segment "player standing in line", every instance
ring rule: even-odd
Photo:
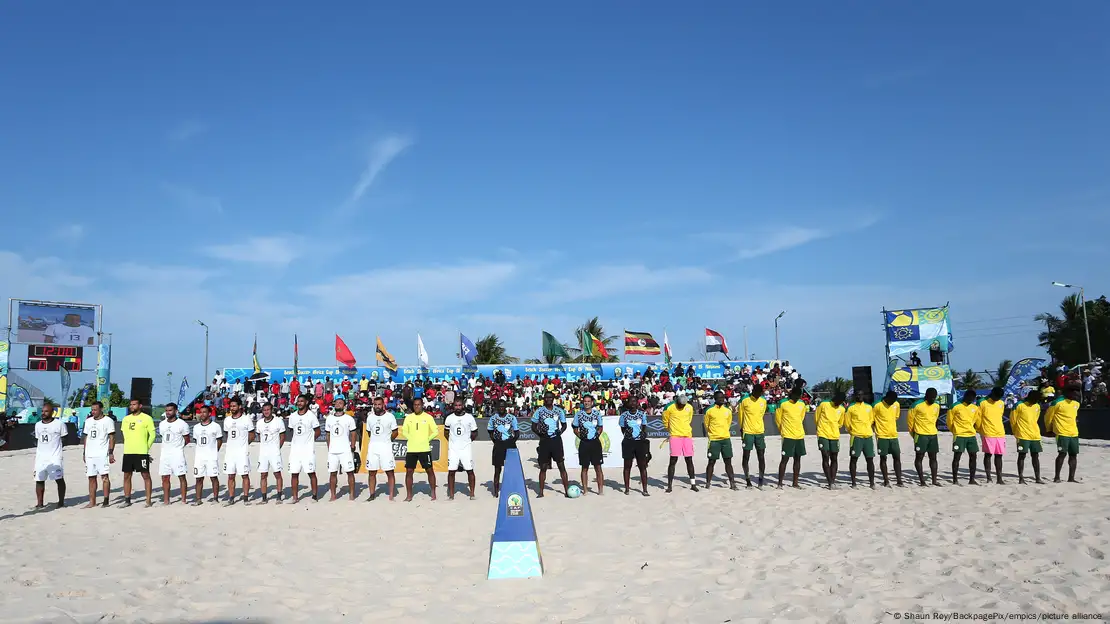
[[[372,402],[372,412],[368,415],[365,425],[368,437],[368,451],[365,460],[368,473],[368,480],[371,501],[376,498],[378,470],[386,472],[388,501],[393,501],[396,493],[395,474],[395,456],[393,450],[393,442],[398,436],[398,426],[394,414],[386,411],[384,397],[375,395]]]
[[[156,430],[151,416],[142,411],[142,405],[140,401],[132,399],[129,404],[129,414],[124,418],[121,426],[124,440],[124,454],[122,463],[124,507],[131,506],[132,478],[134,472],[139,472],[142,476],[146,492],[146,507],[152,507],[152,480],[149,473],[150,461],[150,451],[156,437]]]
[[[693,453],[692,427],[693,407],[687,403],[687,397],[685,391],[679,391],[675,397],[675,403],[670,405],[664,410],[662,418],[664,427],[669,432],[669,445],[670,455],[668,469],[668,481],[666,492],[671,493],[675,471],[679,457],[684,458],[692,491],[698,491],[695,474],[695,470],[692,457]]]
[[[1080,406],[1077,391],[1073,389],[1065,390],[1065,398],[1058,399],[1051,404],[1045,416],[1046,430],[1050,433],[1055,432],[1058,454],[1055,464],[1055,475],[1054,482],[1059,483],[1066,454],[1069,465],[1069,475],[1068,482],[1076,483],[1077,457],[1079,450],[1079,434],[1077,426],[1077,414]]]
[[[1018,454],[1017,465],[1019,484],[1025,484],[1024,469],[1026,454],[1030,455],[1036,483],[1041,485],[1039,456],[1042,451],[1042,446],[1039,422],[1041,409],[1040,404],[1041,397],[1040,392],[1034,389],[1027,394],[1023,401],[1017,404],[1011,412],[1010,419],[1013,434],[1016,440]]]
[[[993,387],[988,398],[979,403],[980,416],[978,430],[981,435],[984,457],[984,466],[987,484],[991,483],[991,463],[992,457],[995,469],[997,484],[1004,484],[1002,471],[1003,459],[1006,448],[1006,435],[1003,420],[1005,405],[1003,398],[1003,391],[1001,387]]]
[[[801,458],[806,454],[805,445],[804,419],[808,411],[808,406],[801,401],[802,389],[796,387],[789,393],[789,400],[782,402],[775,411],[776,424],[780,431],[782,448],[778,476],[778,488],[783,488],[786,467],[789,460],[793,458],[793,470],[792,487],[799,488],[799,479]]]
[[[436,501],[436,479],[431,457],[431,441],[437,437],[438,427],[432,416],[423,411],[423,399],[415,396],[412,400],[412,412],[405,417],[402,426],[402,433],[405,437],[407,442],[407,450],[405,463],[406,471],[406,502],[411,502],[413,495],[413,476],[417,463],[421,465],[426,473],[431,492],[430,497],[432,501]]]
[[[242,480],[242,502],[249,503],[251,460],[250,462],[249,444],[254,440],[254,428],[250,417],[243,413],[241,400],[237,397],[230,400],[230,413],[224,422],[224,432],[226,436],[224,462],[224,471],[228,478],[228,489],[229,493],[228,504],[234,504],[236,496],[236,485],[235,478],[238,474]]]
[[[173,403],[166,403],[165,408],[165,417],[159,424],[158,428],[161,439],[159,473],[161,477],[163,492],[163,503],[167,505],[171,504],[171,476],[178,476],[180,492],[182,504],[186,502],[188,492],[187,469],[185,454],[185,447],[190,441],[190,429],[187,423],[178,418],[177,405]]]
[[[975,403],[976,395],[975,391],[969,389],[964,394],[961,402],[956,404],[948,411],[947,418],[948,427],[953,436],[953,448],[954,454],[952,464],[953,484],[958,484],[959,461],[963,452],[969,452],[969,485],[978,485],[975,479],[976,469],[976,454],[979,449],[975,435],[980,417],[979,407]]]
[[[647,467],[650,457],[650,443],[647,437],[647,414],[639,408],[638,402],[634,398],[630,397],[625,400],[624,409],[619,418],[618,424],[623,433],[622,448],[622,455],[624,462],[624,468],[623,472],[625,488],[624,492],[627,496],[630,491],[631,472],[633,461],[636,462],[639,472],[643,496],[649,496],[648,488]]]
[[[305,394],[299,394],[296,399],[297,410],[289,416],[288,427],[293,432],[290,444],[291,448],[289,459],[291,478],[291,502],[295,505],[299,500],[299,477],[302,472],[308,473],[310,479],[312,500],[318,500],[318,485],[315,467],[315,450],[314,446],[320,425],[315,411],[309,409],[309,397]]]
[[[731,490],[737,490],[732,462],[733,450],[731,439],[731,429],[733,418],[733,411],[727,404],[724,391],[717,390],[714,394],[715,405],[707,409],[703,418],[703,424],[708,440],[707,462],[705,484],[707,492],[711,487],[714,467],[717,459],[723,458],[726,474],[728,478]]]
[[[900,453],[900,447],[898,439],[897,423],[901,409],[896,391],[888,391],[882,400],[873,406],[874,425],[878,442],[878,451],[880,458],[880,468],[883,478],[883,487],[891,487],[887,464],[887,455],[893,456],[893,465],[897,487],[903,487]]]
[[[506,413],[504,404],[500,401],[495,401],[491,408],[492,413],[489,418],[487,426],[493,445],[491,461],[494,468],[493,485],[493,496],[498,499],[500,491],[500,477],[505,461],[508,448],[517,448],[517,440],[519,436],[519,425],[515,415]]]
[[[749,469],[749,460],[752,449],[756,449],[759,472],[758,487],[764,486],[765,462],[765,427],[764,418],[767,408],[766,400],[762,397],[763,389],[761,385],[757,383],[753,387],[750,396],[744,398],[740,403],[740,426],[742,433],[743,446],[742,463],[747,487],[752,487]]]
[[[581,469],[582,494],[587,493],[589,488],[588,478],[589,466],[594,466],[598,494],[602,495],[604,490],[603,459],[603,449],[600,437],[603,432],[603,426],[602,413],[594,406],[594,397],[589,393],[582,399],[582,408],[575,413],[571,425],[578,440],[578,457]]]
[[[90,417],[86,419],[83,430],[84,460],[86,464],[89,489],[89,502],[84,508],[95,508],[99,478],[103,494],[102,506],[107,507],[109,503],[110,483],[110,464],[115,463],[114,453],[115,439],[115,420],[105,416],[101,401],[95,401],[90,408]]]
[[[223,432],[221,426],[212,420],[210,407],[204,404],[198,408],[200,423],[194,426],[192,438],[195,444],[193,473],[195,478],[195,488],[194,505],[201,505],[203,501],[204,478],[210,478],[212,490],[212,503],[219,502],[220,485],[218,480],[219,472],[219,452],[223,444]]]
[[[822,459],[822,472],[826,477],[828,489],[833,490],[838,472],[838,459],[840,436],[840,429],[846,425],[845,415],[846,409],[844,405],[846,398],[844,392],[836,392],[830,401],[822,401],[818,406],[815,414],[815,418],[818,446]]]
[[[354,451],[356,444],[357,424],[352,416],[345,412],[346,404],[345,399],[336,399],[331,413],[325,419],[325,428],[327,433],[330,500],[337,501],[337,487],[338,473],[341,469],[347,476],[350,501],[356,498],[354,467]]]
[[[940,487],[941,485],[938,479],[938,461],[937,456],[939,451],[938,432],[936,425],[940,408],[936,402],[937,391],[934,387],[926,390],[924,399],[916,402],[910,410],[907,419],[908,430],[914,440],[915,452],[915,466],[921,486],[927,486],[922,465],[924,457],[928,452],[933,486]]]
[[[57,508],[65,507],[65,486],[62,456],[63,439],[67,432],[65,424],[54,416],[54,405],[44,404],[42,410],[42,418],[35,426],[36,448],[35,469],[36,491],[36,508],[44,508],[45,481],[49,479],[56,482],[58,494]]]
[[[260,491],[262,503],[268,502],[268,476],[272,472],[275,478],[277,494],[276,499],[279,503],[283,501],[284,497],[281,450],[285,442],[285,433],[287,428],[283,418],[274,415],[272,403],[267,402],[262,405],[262,418],[255,424],[255,432],[260,442],[258,469],[260,473]]]
[[[850,467],[851,487],[855,488],[857,484],[857,468],[858,460],[861,455],[866,459],[868,476],[871,489],[875,489],[875,480],[874,459],[875,451],[873,435],[874,418],[872,405],[866,401],[862,389],[854,392],[853,403],[848,408],[845,415],[845,420],[850,436]]]
[[[456,471],[464,469],[468,477],[470,500],[475,500],[476,478],[474,470],[474,463],[472,442],[476,439],[478,428],[475,418],[464,410],[464,400],[460,397],[456,397],[452,403],[453,413],[445,418],[444,425],[449,434],[448,445],[448,466],[447,487],[449,500],[454,500]]]
[[[539,468],[537,497],[541,499],[544,495],[545,484],[547,471],[551,468],[552,460],[557,465],[564,488],[564,495],[569,497],[569,480],[565,467],[563,443],[561,437],[567,426],[565,411],[561,408],[554,406],[554,393],[546,390],[543,400],[543,406],[534,411],[530,422],[532,430],[539,438],[537,450]]]

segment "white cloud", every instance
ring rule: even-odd
[[[708,270],[697,267],[682,267],[654,269],[638,265],[606,265],[589,268],[570,278],[559,278],[550,282],[547,288],[534,294],[533,298],[537,303],[544,304],[613,297],[625,294],[657,291],[664,288],[706,284],[713,280],[713,275]]]
[[[107,274],[127,286],[146,289],[151,288],[165,288],[169,290],[185,289],[199,286],[212,275],[207,271],[189,267],[144,265],[132,262],[125,262],[108,268]]]
[[[168,140],[172,143],[184,143],[208,131],[208,124],[197,120],[186,120],[179,123],[170,130],[167,136]]]
[[[414,143],[411,137],[400,135],[390,135],[375,142],[371,148],[368,162],[351,192],[346,203],[349,208],[358,202],[372,186],[378,177],[391,162]]]
[[[204,194],[190,188],[173,184],[163,183],[162,188],[183,210],[193,213],[199,213],[203,215],[212,214],[223,214],[223,209],[222,203],[219,197]]]
[[[303,288],[304,294],[326,301],[343,301],[345,305],[353,304],[352,299],[370,307],[395,309],[399,306],[407,306],[414,300],[419,302],[418,308],[463,301],[479,300],[512,278],[517,272],[516,264],[486,262],[442,266],[383,269],[345,276]]]
[[[296,237],[271,236],[269,237],[253,237],[240,242],[213,245],[202,248],[201,252],[211,257],[223,260],[273,266],[285,266],[302,255],[303,241]]]
[[[820,240],[864,229],[873,225],[880,220],[877,216],[869,215],[826,227],[812,227],[789,225],[766,227],[742,233],[728,232],[714,232],[703,234],[701,238],[719,241],[727,245],[732,245],[736,250],[734,260],[747,260],[799,247]],[[745,241],[759,241],[752,245],[746,245]]]
[[[59,233],[61,237],[70,240],[78,240],[84,237],[85,231],[84,226],[80,224],[69,224],[71,225],[64,226],[60,229]]]

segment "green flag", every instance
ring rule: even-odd
[[[542,353],[545,358],[553,358],[557,357],[570,358],[563,346],[556,338],[546,331],[542,331]]]

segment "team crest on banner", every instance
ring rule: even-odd
[[[951,336],[947,307],[884,311],[889,349],[889,355],[892,357],[918,351],[927,351],[934,347],[945,352],[952,351]]]

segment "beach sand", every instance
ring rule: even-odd
[[[431,501],[421,474],[414,502],[369,501],[362,474],[358,501],[185,506],[79,509],[88,500],[80,448],[64,451],[70,507],[33,514],[33,451],[0,453],[0,606],[0,621],[218,621],[250,617],[257,621],[446,622],[699,622],[779,621],[888,622],[907,612],[1110,613],[1110,497],[1110,445],[1085,442],[1080,453],[1079,484],[1017,485],[1013,439],[1004,465],[1008,485],[950,486],[948,435],[941,434],[941,488],[915,486],[911,455],[905,455],[906,489],[824,489],[819,485],[820,458],[814,437],[808,439],[801,488],[690,491],[684,475],[671,495],[663,493],[667,458],[653,441],[650,498],[607,488],[605,495],[569,500],[551,490],[542,501],[534,498],[535,442],[521,442],[545,573],[542,579],[489,582],[485,578],[497,504],[487,489],[491,476],[489,443],[477,443],[479,498]],[[779,439],[768,439],[768,473],[777,471]],[[1051,481],[1055,446],[1045,440],[1044,475]],[[695,461],[701,480],[706,441],[698,440]],[[840,454],[841,478],[847,480],[846,436]],[[605,473],[611,487],[622,479],[619,468]],[[114,504],[122,477],[113,471]],[[47,483],[47,502],[55,501],[54,484]],[[902,450],[913,448],[903,435]],[[319,466],[325,449],[318,443]]]

